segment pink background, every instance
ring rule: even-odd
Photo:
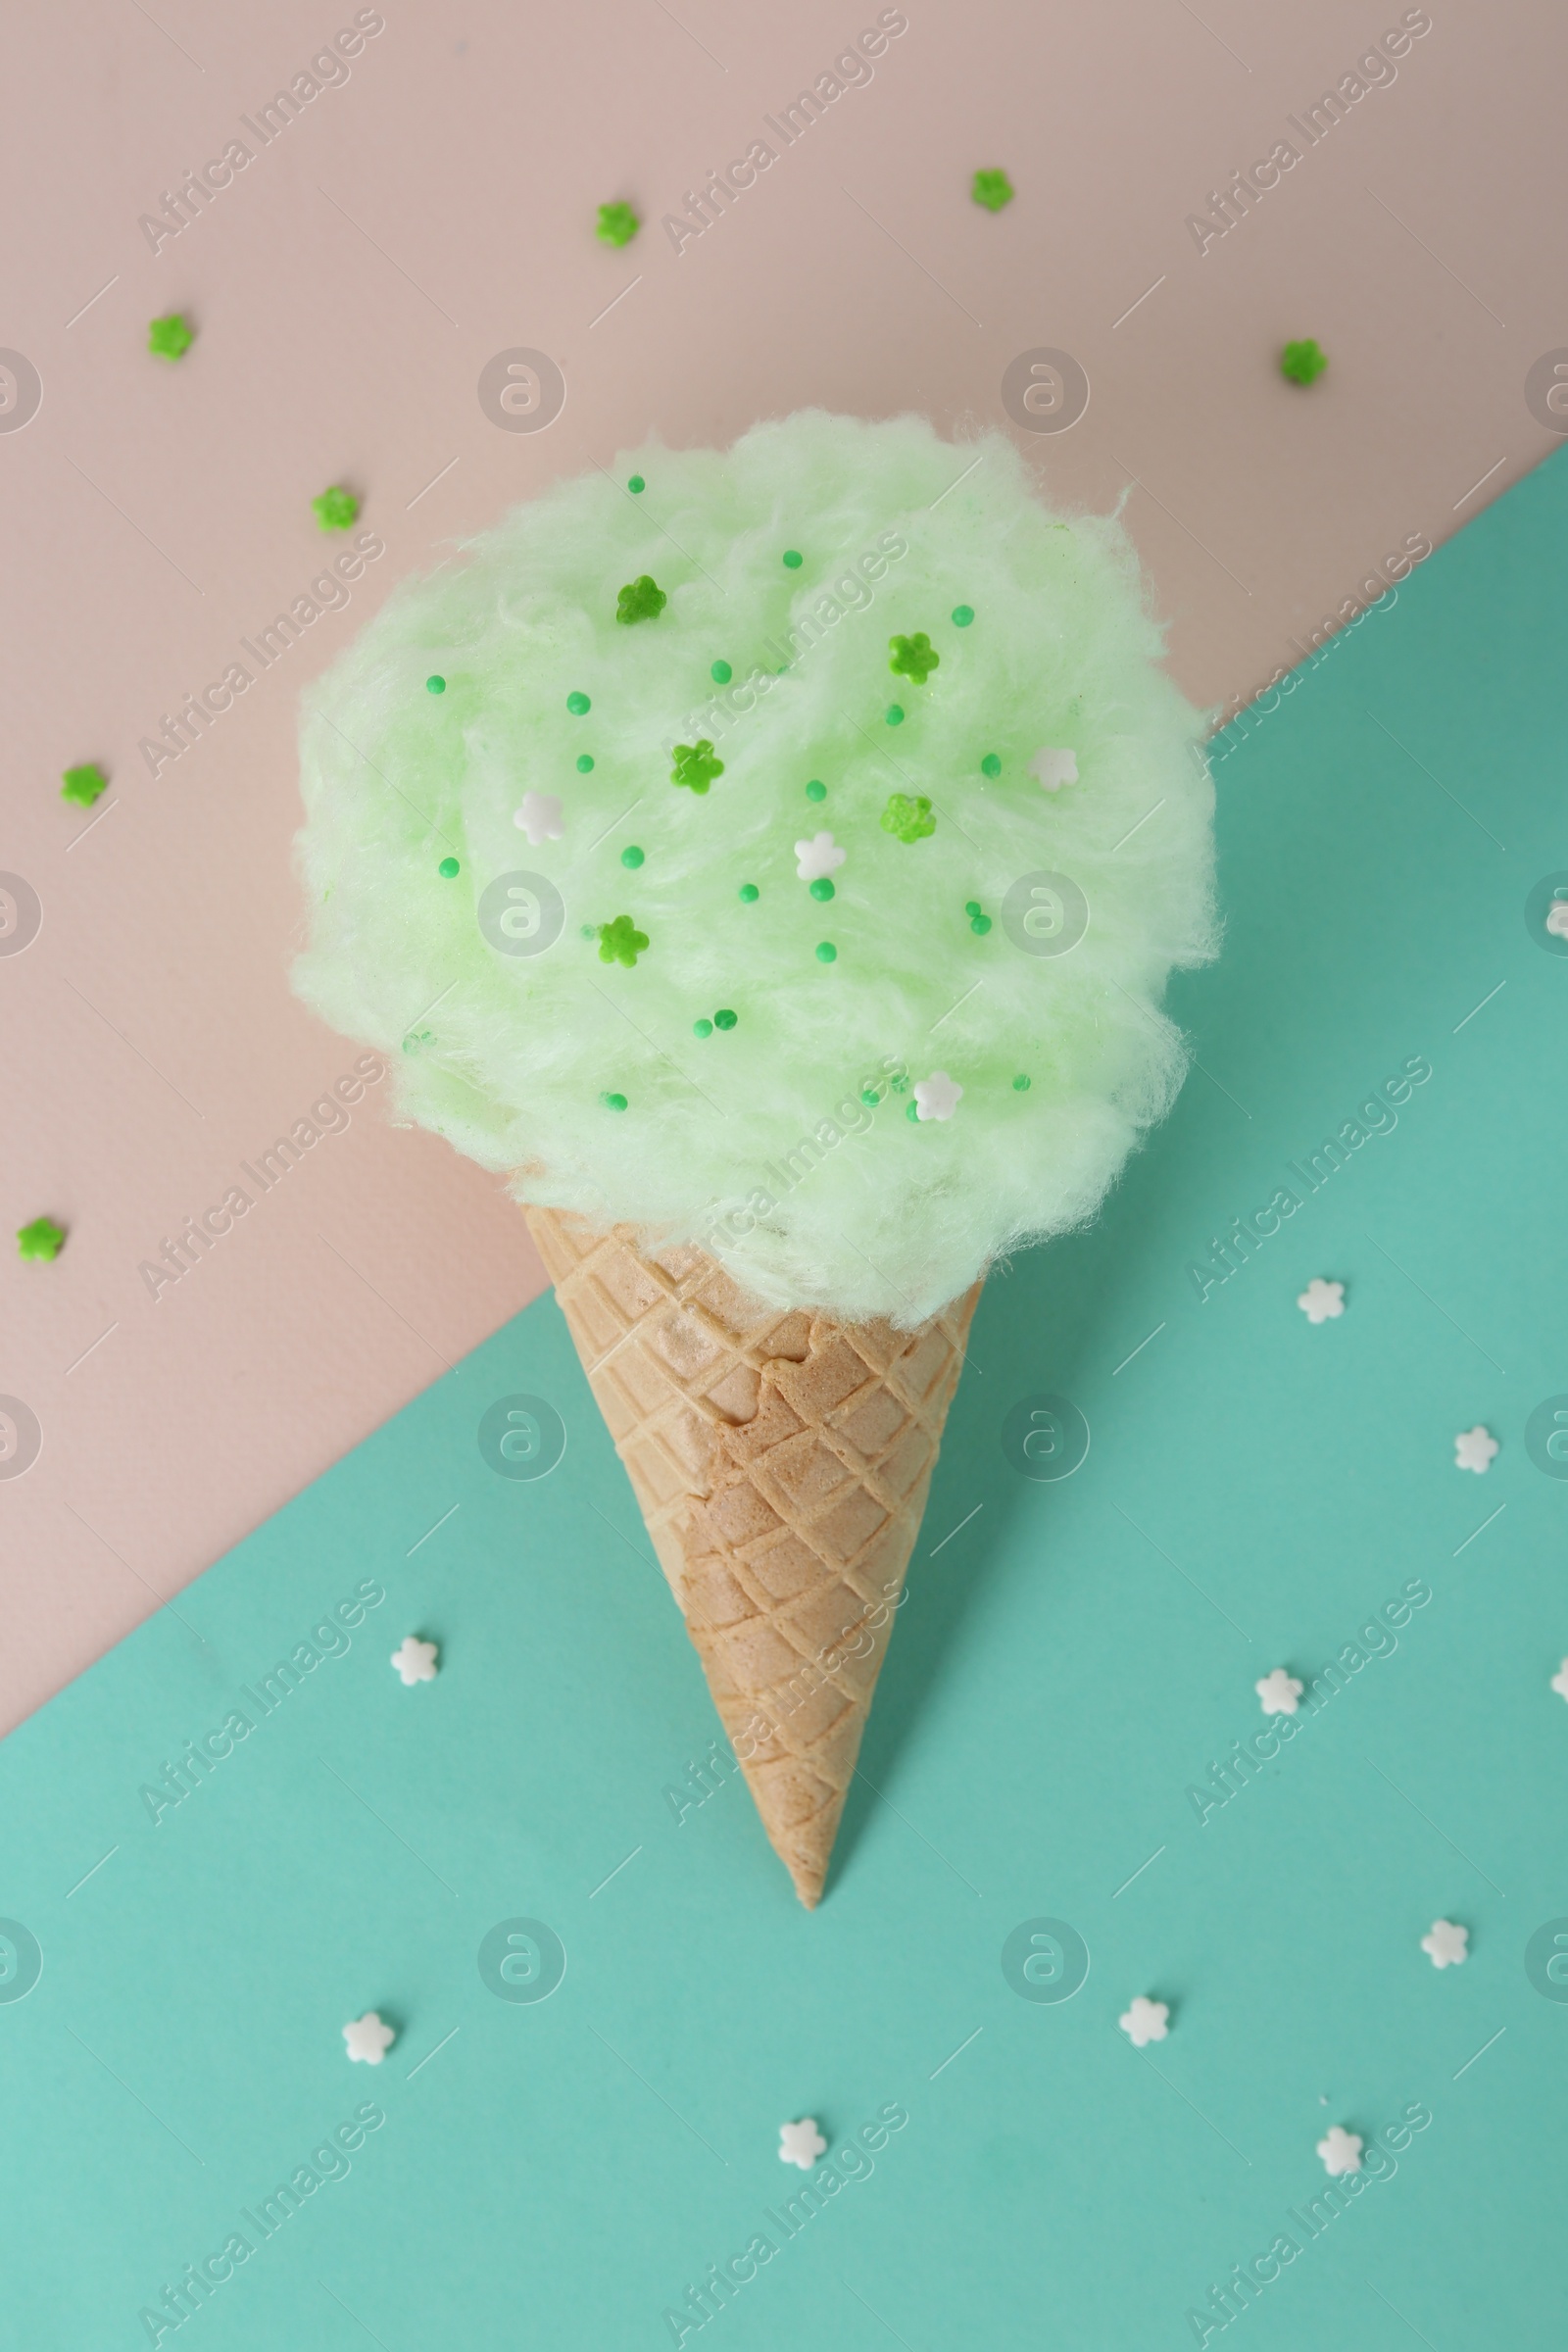
[[[1568,339],[1558,150],[1568,22],[1530,0],[1463,12],[1435,0],[1432,29],[1240,223],[1201,254],[1184,221],[1236,166],[1249,166],[1402,14],[1359,0],[1287,12],[1243,0],[1128,0],[1082,9],[909,3],[906,31],[715,224],[677,253],[659,224],[710,167],[726,165],[878,15],[858,0],[802,0],[787,12],[718,0],[457,11],[388,2],[383,31],[183,232],[151,251],[137,219],[235,133],[356,12],[318,0],[250,10],[105,2],[12,21],[4,187],[12,234],[0,343],[25,353],[44,382],[37,416],[0,439],[8,719],[0,867],[25,876],[45,909],[38,938],[0,964],[7,1108],[0,1231],[48,1212],[71,1232],[52,1267],[0,1256],[0,1389],[28,1402],[45,1431],[36,1466],[0,1487],[0,1728],[23,1716],[542,1289],[522,1221],[494,1181],[426,1136],[391,1131],[376,1095],[156,1302],[136,1270],[355,1060],[286,991],[300,909],[291,871],[297,701],[399,578],[548,483],[641,441],[716,442],[800,404],[1004,426],[1002,370],[1022,350],[1062,347],[1088,369],[1091,407],[1068,433],[1020,435],[1061,500],[1104,510],[1125,492],[1186,690],[1217,708],[1250,696],[1413,534],[1440,542],[1556,445],[1523,398],[1531,363]],[[151,778],[136,746],[306,587],[329,554],[308,501],[331,481],[353,486],[387,553],[190,751]],[[541,433],[500,431],[475,397],[485,362],[515,345],[549,352],[566,376],[565,410]],[[1311,333],[1333,360],[1310,393],[1280,382],[1279,344]],[[145,355],[148,318],[186,310],[199,339],[177,368]],[[60,803],[59,771],[97,758],[114,785],[90,813]],[[627,197],[647,225],[622,253],[595,242],[596,206]],[[967,200],[973,168],[1003,164],[1019,193],[999,217]]]

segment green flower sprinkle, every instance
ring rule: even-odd
[[[951,618],[954,625],[960,628],[965,628],[973,623],[974,613],[972,607],[960,604],[952,611]]]
[[[739,887],[738,896],[743,903],[754,904],[759,900],[760,894],[758,886],[752,883],[745,883]]]
[[[643,574],[636,581],[622,587],[618,593],[615,618],[619,623],[628,624],[645,619],[658,617],[667,604],[667,598],[650,575]]]
[[[997,213],[1012,200],[1015,192],[1005,172],[1000,169],[980,169],[974,172],[971,190],[972,199],[976,204]]]
[[[932,649],[928,635],[922,631],[911,635],[896,635],[889,641],[892,658],[888,666],[894,673],[909,677],[915,684],[923,684],[940,662],[940,656]]]
[[[714,682],[721,684],[729,683],[733,675],[732,665],[722,660],[717,660],[710,666],[710,676]]]
[[[636,928],[630,915],[621,914],[597,928],[600,960],[606,963],[618,962],[626,968],[634,967],[639,954],[646,951],[650,944],[648,936]]]
[[[782,560],[785,566],[792,569],[800,568],[804,560],[802,554],[798,551],[791,549],[784,552]]]
[[[194,333],[185,318],[177,314],[171,314],[153,319],[148,326],[148,349],[151,354],[172,361],[178,361],[194,342]]]
[[[590,697],[579,691],[569,692],[566,698],[566,707],[573,715],[584,715],[591,710]]]
[[[713,1023],[706,1018],[699,1018],[694,1022],[693,1027],[694,1034],[699,1038],[706,1038],[711,1034],[713,1029]]]
[[[448,879],[456,877],[460,871],[460,861],[454,857],[449,856],[441,860],[438,867],[438,871],[441,876]]]
[[[822,902],[830,901],[836,895],[834,883],[828,877],[818,877],[808,884],[808,893],[815,900]]]
[[[83,808],[91,807],[107,788],[108,778],[96,763],[90,762],[69,768],[63,774],[61,797],[68,802]]]
[[[628,1106],[627,1098],[617,1092],[602,1092],[599,1099],[602,1105],[613,1111],[624,1111]]]
[[[65,1231],[45,1215],[32,1221],[16,1232],[21,1259],[51,1263],[58,1254],[66,1237]]]
[[[431,674],[425,681],[427,692],[433,695],[441,695],[446,691],[447,680],[439,674]]]
[[[981,770],[986,776],[994,778],[1001,773],[1002,763],[1000,757],[994,753],[987,753],[980,762]]]
[[[890,799],[879,820],[881,828],[907,844],[911,844],[934,833],[937,824],[928,797],[895,793]]]
[[[821,803],[827,796],[827,788],[823,782],[814,779],[808,782],[805,788],[808,799],[813,803]]]
[[[346,529],[355,521],[360,511],[359,501],[351,492],[339,486],[332,486],[311,501],[320,528],[325,532]]]
[[[1019,1074],[1011,1081],[1013,1090],[1021,1093],[1029,1091],[1031,1086],[1031,1080],[1027,1075]]]
[[[702,738],[694,745],[676,744],[670,779],[675,786],[688,788],[700,796],[706,795],[711,782],[724,772],[724,763],[713,757],[713,745],[709,739]]]
[[[628,478],[626,487],[633,495],[640,495],[646,488],[646,479],[639,474],[635,474]]]
[[[623,867],[634,870],[641,867],[645,861],[645,854],[641,847],[634,845],[629,845],[620,852],[620,861]]]
[[[823,963],[833,963],[837,957],[837,950],[833,943],[824,941],[817,945],[814,952],[816,959]]]
[[[1281,373],[1288,379],[1301,386],[1309,385],[1327,368],[1327,357],[1313,338],[1288,342],[1284,347],[1279,362]]]
[[[598,238],[616,248],[624,247],[636,234],[640,226],[640,220],[630,205],[620,200],[599,205],[596,232]]]
[[[906,713],[902,706],[895,704],[889,706],[885,712],[886,723],[892,726],[899,726],[905,721]]]
[[[586,774],[593,771],[595,763],[592,756],[585,754],[577,757],[575,762],[577,772]]]
[[[713,1026],[721,1031],[729,1031],[737,1026],[738,1016],[734,1010],[726,1008],[715,1011],[713,1018]]]

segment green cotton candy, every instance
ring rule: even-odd
[[[1054,514],[1017,453],[1000,436],[955,447],[917,417],[871,423],[811,411],[755,428],[727,452],[638,449],[521,507],[430,577],[406,584],[308,698],[302,731],[302,869],[312,932],[294,985],[324,1020],[388,1056],[400,1112],[511,1180],[517,1198],[637,1226],[649,1242],[705,1246],[764,1301],[912,1324],[959,1294],[1001,1254],[1082,1223],[1179,1087],[1187,1056],[1160,1004],[1168,973],[1213,953],[1211,787],[1201,755],[1202,720],[1159,668],[1162,645],[1133,550],[1118,521]],[[938,659],[906,689],[903,726],[884,723],[893,641],[928,644]],[[644,627],[617,622],[618,593],[656,570],[665,608]],[[931,803],[936,831],[909,842],[882,828],[899,794]],[[739,1016],[723,1039],[693,1034],[718,1004]],[[832,881],[831,941],[810,884]],[[713,645],[724,646],[733,677],[715,690]]]

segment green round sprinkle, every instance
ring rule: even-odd
[[[456,858],[448,856],[440,861],[438,871],[442,877],[450,879],[458,875],[460,871],[460,862]]]
[[[830,901],[835,895],[835,887],[830,878],[820,877],[811,881],[808,887],[809,895],[815,900],[822,902]]]
[[[712,1033],[713,1023],[706,1018],[700,1018],[693,1023],[694,1034],[700,1038],[706,1038]]]
[[[971,918],[970,927],[972,932],[979,936],[983,936],[989,932],[992,927],[992,918],[980,913]]]
[[[620,853],[620,861],[624,867],[635,869],[641,867],[645,860],[645,852],[637,845],[629,845]]]
[[[908,1091],[909,1081],[906,1072],[893,1076],[891,1082],[892,1091],[901,1095]]]
[[[954,625],[962,628],[969,626],[975,617],[972,607],[960,604],[953,610],[951,616]]]
[[[914,1102],[910,1102],[906,1106],[906,1115],[910,1121],[918,1122],[919,1115],[918,1104]]]
[[[989,777],[995,777],[1001,773],[1002,763],[999,756],[994,753],[989,753],[981,760],[981,771]]]
[[[615,1111],[624,1111],[628,1106],[627,1098],[617,1092],[602,1092],[599,1099],[602,1105]]]
[[[814,951],[816,959],[823,963],[833,963],[837,957],[837,950],[833,943],[824,941],[818,944]]]
[[[814,803],[821,803],[827,797],[827,789],[824,783],[819,780],[810,780],[806,786],[806,794],[808,800]]]
[[[426,678],[426,690],[433,695],[439,695],[445,693],[447,680],[439,674],[433,674]]]
[[[1014,1077],[1012,1084],[1013,1090],[1022,1093],[1030,1090],[1031,1080],[1027,1075],[1021,1074]]]
[[[566,706],[569,711],[576,715],[586,714],[591,708],[590,697],[579,691],[571,691],[566,698]]]
[[[760,894],[758,886],[748,882],[739,887],[738,896],[743,903],[754,904],[759,900]]]
[[[737,1025],[738,1015],[730,1008],[716,1010],[713,1019],[714,1026],[721,1031],[731,1030]]]
[[[792,569],[800,568],[804,560],[800,552],[792,549],[784,552],[782,560],[785,566]]]
[[[979,915],[982,910],[980,903],[972,901],[965,904],[965,913],[971,919]]]
[[[723,660],[717,660],[710,666],[710,676],[715,683],[726,684],[731,680],[733,673],[731,665]]]
[[[861,1089],[860,1094],[860,1101],[868,1106],[875,1107],[878,1103],[880,1099],[877,1090],[874,1086],[868,1086]]]
[[[593,757],[586,754],[578,756],[575,761],[576,770],[580,773],[589,773],[594,769],[595,763]]]
[[[641,494],[646,486],[645,479],[639,474],[635,474],[628,478],[627,485],[628,490],[634,494]]]
[[[897,726],[903,723],[906,715],[904,709],[896,704],[888,707],[885,713],[886,722],[891,726]]]

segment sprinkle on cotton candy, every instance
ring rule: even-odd
[[[763,1301],[909,1323],[929,1316],[1008,1250],[1083,1223],[1181,1082],[1185,1049],[1161,1005],[1167,975],[1211,954],[1211,789],[1200,749],[1203,723],[1160,669],[1161,640],[1131,545],[1117,521],[1052,512],[1020,456],[1000,436],[956,448],[914,417],[874,423],[810,412],[755,428],[727,452],[644,447],[547,492],[392,599],[311,695],[303,722],[301,860],[313,934],[295,985],[324,1019],[387,1055],[399,1112],[511,1180],[517,1197],[711,1250]],[[1041,746],[1072,746],[1079,782],[1052,791],[1032,766]],[[1066,953],[1048,919],[1066,880],[1089,909]],[[662,609],[619,621],[619,591],[657,581]],[[461,681],[461,710],[425,690],[432,673]],[[904,723],[885,724],[893,660]],[[658,484],[657,519],[627,480]],[[459,876],[435,872],[455,846]]]

